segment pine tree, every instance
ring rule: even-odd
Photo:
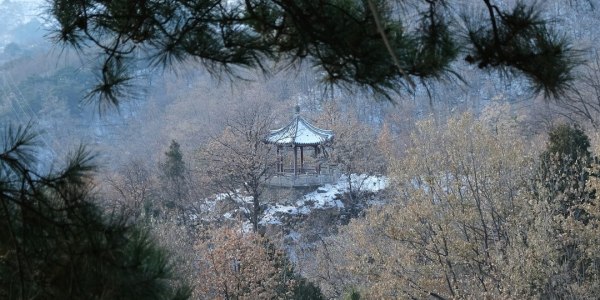
[[[598,280],[600,272],[598,252],[595,248],[597,243],[599,215],[597,194],[599,167],[597,157],[589,151],[590,141],[584,131],[576,125],[561,124],[549,130],[547,148],[540,157],[539,173],[534,186],[532,211],[526,213],[532,216],[524,216],[523,224],[530,224],[529,233],[524,243],[531,253],[551,256],[543,261],[553,261],[552,266],[543,265],[538,272],[531,272],[543,280],[536,284],[542,283],[540,297],[546,299],[562,299],[566,298],[581,299],[597,293]],[[547,240],[535,241],[540,236]],[[539,245],[551,245],[545,249]],[[542,272],[548,275],[538,275]]]
[[[185,170],[185,164],[183,160],[183,155],[180,150],[180,145],[174,140],[172,140],[168,151],[164,153],[166,156],[166,160],[163,166],[163,171],[166,178],[172,181],[178,181],[184,178]]]
[[[160,164],[163,173],[162,180],[162,188],[164,192],[163,197],[163,203],[168,211],[175,208],[180,216],[184,216],[184,203],[188,190],[186,178],[186,168],[180,148],[180,144],[173,140],[172,140],[168,150],[165,154],[166,158],[165,162]],[[183,219],[185,222],[185,217]]]
[[[505,73],[525,76],[535,91],[553,97],[561,95],[570,89],[573,78],[573,68],[579,64],[577,53],[571,46],[569,41],[550,26],[550,22],[535,4],[518,3],[512,8],[505,8],[496,4],[502,1],[486,0],[477,1],[471,14],[459,14],[458,3],[443,0],[401,1],[394,2],[379,0],[302,0],[290,1],[250,0],[246,1],[180,0],[167,1],[159,0],[132,1],[128,0],[51,0],[49,12],[58,25],[53,36],[56,41],[83,51],[100,51],[104,60],[100,72],[100,81],[92,90],[91,96],[97,96],[106,103],[118,104],[133,76],[128,66],[134,62],[146,61],[149,66],[172,66],[189,58],[200,60],[211,72],[235,74],[236,67],[255,68],[268,72],[267,59],[288,63],[307,60],[318,68],[325,82],[363,88],[378,95],[389,96],[389,92],[398,92],[414,86],[415,79],[424,80],[445,78],[456,75],[451,65],[463,55],[465,61],[485,70],[495,69]],[[453,23],[467,24],[465,31]]]
[[[557,155],[573,160],[580,158],[587,158],[591,155],[589,151],[590,141],[588,137],[582,129],[577,126],[572,126],[565,124],[561,124],[551,129],[549,133],[549,139],[546,151],[544,155]]]
[[[548,201],[555,205],[558,212],[564,216],[572,215],[575,219],[586,222],[587,218],[587,213],[581,208],[581,204],[588,203],[595,198],[595,191],[586,190],[586,183],[592,174],[590,174],[589,169],[593,163],[593,158],[589,151],[590,143],[588,136],[577,126],[572,126],[565,124],[561,124],[551,129],[548,134],[549,138],[546,151],[541,154],[541,160],[539,175],[539,181],[545,188],[548,192]]]
[[[0,257],[0,298],[13,299],[186,299],[189,293],[188,289],[175,282],[172,262],[165,251],[157,246],[148,232],[124,221],[116,211],[106,216],[94,203],[95,197],[92,191],[94,167],[92,163],[93,156],[82,147],[73,153],[64,168],[45,174],[35,171],[40,163],[36,158],[38,148],[37,139],[30,126],[14,129],[9,128],[4,131],[0,156]]]

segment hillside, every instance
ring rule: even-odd
[[[364,27],[373,26],[372,43],[339,37],[341,46],[334,55],[318,57],[313,52],[337,36],[315,35],[323,40],[298,50],[293,29],[271,36],[290,19],[273,19],[274,23],[227,27],[252,16],[241,15],[242,6],[275,3],[273,10],[260,11],[262,17],[276,14],[279,1],[224,2],[209,7],[228,13],[228,20],[197,33],[200,35],[219,27],[221,36],[255,39],[261,27],[262,41],[288,41],[268,51],[289,51],[275,55],[260,54],[249,58],[234,51],[260,43],[220,45],[195,52],[187,44],[180,56],[161,57],[143,42],[147,21],[123,18],[108,24],[124,30],[137,27],[139,40],[128,40],[129,52],[115,53],[115,64],[106,66],[106,50],[87,39],[86,51],[50,39],[62,25],[46,13],[43,0],[0,0],[0,120],[3,120],[3,150],[0,151],[0,248],[8,259],[0,259],[0,298],[18,298],[16,290],[43,293],[45,287],[56,283],[53,293],[75,294],[94,286],[92,276],[100,276],[117,296],[123,289],[119,283],[152,282],[153,288],[132,289],[140,298],[171,298],[177,289],[182,299],[594,299],[600,293],[600,200],[597,192],[600,154],[600,3],[595,0],[539,2],[539,11],[516,11],[546,18],[557,29],[556,41],[569,41],[570,57],[579,64],[568,72],[568,90],[547,98],[539,80],[506,59],[475,62],[467,42],[460,40],[460,53],[447,65],[448,73],[426,73],[434,57],[401,51],[399,58],[391,55],[389,67],[376,70],[364,66],[357,57],[371,52],[382,54],[370,66],[386,61],[389,50],[373,47],[383,35],[403,28],[418,29],[422,21],[433,20],[439,16],[423,8],[439,1],[415,1],[413,6],[376,1],[397,19],[412,11],[408,22],[385,31],[369,22],[376,14],[366,14]],[[267,143],[266,134],[286,125],[299,115],[333,136],[317,143]],[[513,7],[518,1],[458,1],[435,7],[452,20],[450,30],[464,33],[457,40],[468,38],[466,16],[492,2],[492,13]],[[183,3],[182,20],[199,10],[203,1],[107,1],[94,9],[114,12],[161,12],[173,19],[163,4]],[[273,177],[322,174],[322,169],[337,175],[332,183],[309,187],[276,187],[269,183]],[[227,52],[223,60],[242,57],[250,61],[260,57],[261,66],[223,65],[204,57],[186,57],[185,51],[204,54]],[[107,78],[119,82],[107,69],[115,68],[129,79],[112,97],[90,91],[108,91]],[[79,281],[64,280],[70,271],[61,267],[81,264],[99,272]],[[398,92],[382,96],[375,80],[389,80],[389,72],[415,72],[392,81]],[[101,263],[104,255],[124,259],[116,277],[106,276]],[[298,28],[321,30],[308,16],[294,23]],[[373,1],[333,1],[343,8],[371,4]],[[419,60],[423,65],[401,66],[393,60]],[[518,20],[518,16],[498,15],[498,23]],[[135,257],[135,272],[130,278],[128,258]],[[290,1],[288,4],[312,6],[316,1]],[[92,263],[77,261],[80,249]],[[339,64],[339,73],[323,67]],[[145,3],[155,4],[156,10],[145,10]],[[76,282],[74,291],[61,287]],[[540,62],[538,68],[557,71]],[[107,32],[102,41],[111,41]]]

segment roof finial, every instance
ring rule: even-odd
[[[298,103],[295,107],[295,114],[298,115],[300,114],[300,106]]]

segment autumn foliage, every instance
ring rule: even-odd
[[[281,249],[277,249],[264,238],[254,233],[243,233],[238,229],[222,228],[213,231],[211,237],[197,245],[198,252],[202,257],[196,291],[201,299],[288,299],[292,294],[295,284],[291,266],[286,259],[284,253]]]
[[[553,299],[592,299],[597,296],[600,276],[599,233],[599,202],[594,193],[598,186],[597,165],[588,160],[588,165],[575,164],[552,169],[554,177],[562,178],[563,190],[551,189],[547,177],[540,176],[540,153],[519,133],[517,121],[501,110],[495,111],[494,123],[489,122],[485,113],[478,119],[469,114],[452,118],[442,126],[431,119],[419,122],[402,157],[390,165],[395,199],[389,203],[371,208],[364,218],[354,220],[336,236],[326,239],[317,254],[317,261],[310,278],[319,278],[321,287],[328,296],[340,297],[354,288],[368,299],[526,299],[534,298]],[[585,200],[565,202],[564,197],[585,196]]]

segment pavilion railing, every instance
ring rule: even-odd
[[[296,175],[293,169],[284,169],[284,172],[276,172],[267,182],[268,185],[282,187],[303,187],[316,186],[336,182],[340,179],[340,174],[334,166],[327,166],[318,171],[313,168],[305,168],[296,170]]]

